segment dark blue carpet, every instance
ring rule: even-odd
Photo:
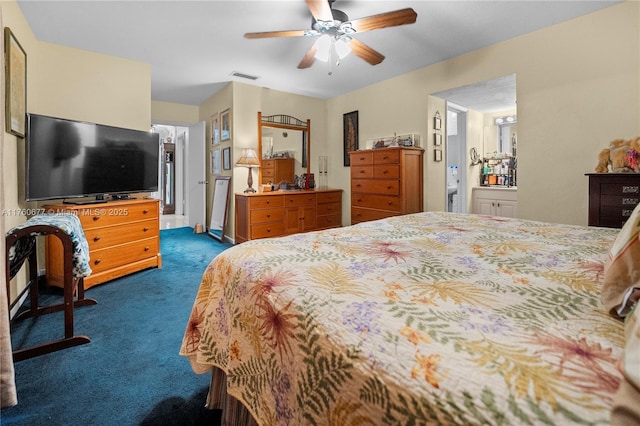
[[[19,405],[1,410],[1,425],[194,425],[206,397],[210,375],[195,375],[186,359],[178,354],[187,322],[203,272],[211,260],[230,245],[220,243],[205,234],[194,234],[192,227],[161,231],[162,269],[149,269],[88,289],[85,297],[97,299],[98,305],[76,308],[75,313],[75,334],[90,336],[91,343],[21,361],[15,364]],[[63,317],[61,312],[12,322],[12,348],[17,349],[63,337]],[[61,291],[44,289],[43,305],[61,301]]]

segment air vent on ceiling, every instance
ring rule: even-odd
[[[235,71],[234,70],[231,74],[231,76],[247,79],[253,80],[257,80],[259,77]]]

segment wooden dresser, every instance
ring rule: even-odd
[[[261,160],[261,167],[262,183],[267,184],[278,184],[284,180],[290,183],[294,183],[295,167],[294,158],[271,158],[273,159]]]
[[[351,224],[393,216],[419,212],[423,211],[423,149],[412,147],[399,147],[357,151],[350,152],[351,184]]]
[[[84,279],[85,289],[149,267],[161,267],[161,259],[159,235],[159,200],[149,199],[140,199],[81,205],[61,204],[44,206],[47,212],[53,212],[74,214],[79,217],[89,246],[92,274]],[[63,279],[62,246],[57,238],[47,238],[46,247],[46,274],[48,285],[63,287]]]
[[[588,226],[595,226],[617,228],[621,228],[633,211],[635,207],[640,201],[640,174],[615,174],[611,173],[597,174],[586,174],[589,178],[589,203]]]
[[[307,190],[285,191],[261,192],[249,194],[235,193],[235,244],[255,239],[280,236],[302,232],[338,227],[342,226],[342,189],[325,189],[321,190]]]

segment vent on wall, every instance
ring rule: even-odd
[[[234,70],[231,74],[231,76],[247,79],[253,80],[257,80],[259,77],[235,71]]]

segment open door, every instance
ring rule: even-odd
[[[206,148],[205,121],[189,126],[185,160],[186,180],[186,201],[188,221],[190,227],[196,228],[197,223],[204,227],[206,216],[206,187],[207,183],[206,168]]]

